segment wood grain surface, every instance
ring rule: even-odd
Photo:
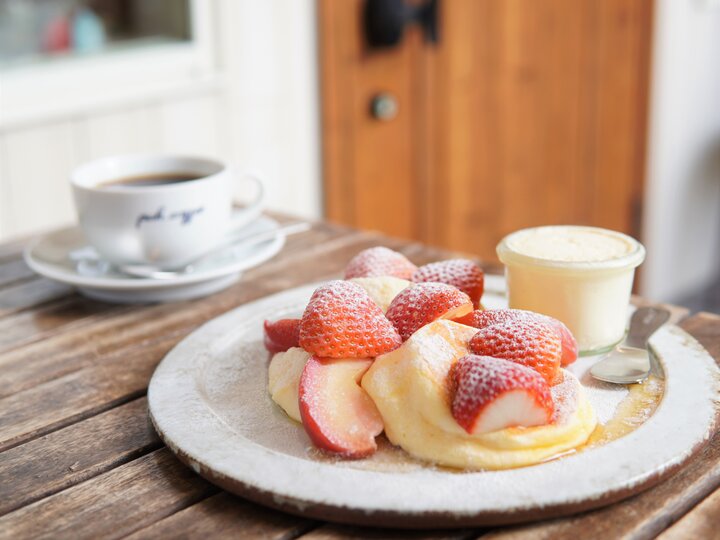
[[[86,299],[67,288],[31,274],[20,260],[23,242],[0,246],[0,534],[0,538],[203,538],[229,537],[287,539],[393,538],[397,539],[536,538],[652,538],[710,538],[717,534],[717,517],[720,512],[720,434],[684,468],[659,486],[618,504],[569,518],[489,530],[409,531],[348,527],[308,520],[267,509],[219,490],[184,467],[162,444],[148,422],[145,392],[154,367],[178,341],[208,320],[244,303],[290,287],[338,276],[347,261],[360,249],[382,244],[402,251],[418,264],[447,257],[449,252],[326,223],[315,223],[311,231],[291,238],[286,248],[272,260],[246,273],[241,283],[212,296],[194,301],[142,306],[116,306]],[[720,316],[697,313],[680,324],[720,359]],[[675,308],[676,320],[687,313]]]

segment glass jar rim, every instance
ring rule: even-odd
[[[644,246],[638,241],[632,237],[620,232],[598,227],[575,225],[549,225],[518,230],[504,237],[497,246],[496,251],[499,258],[504,265],[525,265],[550,269],[564,270],[591,271],[618,270],[636,268],[644,261],[646,253]],[[631,251],[623,256],[597,261],[569,261],[537,257],[518,252],[510,246],[511,241],[519,235],[532,230],[549,230],[552,229],[575,229],[590,232],[600,233],[621,239],[632,246]]]

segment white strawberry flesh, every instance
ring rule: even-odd
[[[532,369],[512,361],[485,356],[467,355],[459,360],[452,370],[450,376],[452,414],[458,423],[470,434],[479,434],[517,426],[531,427],[549,423],[554,409],[550,389],[543,377]]]

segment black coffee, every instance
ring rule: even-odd
[[[136,187],[142,187],[157,186],[180,183],[198,179],[200,176],[194,173],[174,172],[166,173],[127,177],[104,182],[99,185],[103,188],[118,189]]]

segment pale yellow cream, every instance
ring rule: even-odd
[[[572,262],[598,262],[621,258],[631,253],[636,247],[636,243],[628,237],[614,232],[596,228],[573,226],[548,226],[522,230],[508,238],[507,246],[517,253],[531,257],[555,261]]]

